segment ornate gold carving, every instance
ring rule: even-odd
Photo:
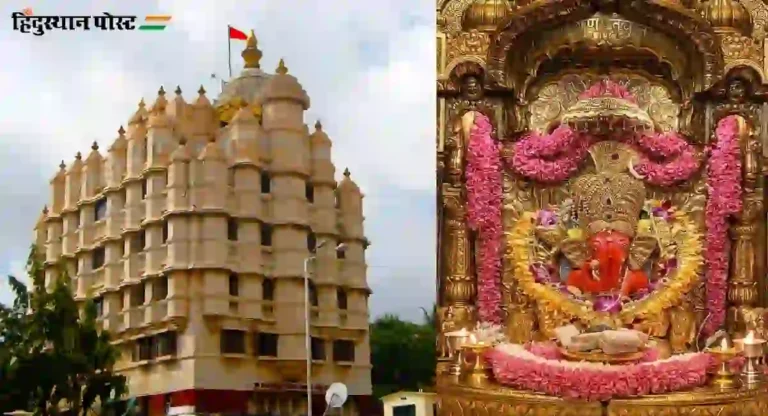
[[[768,328],[765,321],[766,315],[768,312],[765,308],[753,308],[744,312],[743,317],[746,331],[754,331],[757,338],[764,339],[768,334]]]
[[[752,38],[759,40],[763,40],[767,35],[766,30],[768,27],[768,6],[763,0],[739,0],[749,12],[751,16],[753,24]]]
[[[438,380],[438,416],[549,416],[603,416],[603,406],[598,402],[587,402],[567,400],[530,393],[490,387],[483,389],[464,388],[459,386],[447,377],[443,380]]]
[[[720,78],[723,70],[723,59],[715,34],[707,21],[701,16],[667,2],[629,1],[609,4],[618,6],[618,13],[633,21],[643,24],[666,34],[695,51],[687,62],[697,62],[692,67],[695,72],[685,77],[693,84],[690,89],[698,92],[707,88]],[[503,24],[497,40],[493,42],[489,54],[488,65],[491,85],[498,88],[514,88],[514,76],[510,79],[508,72],[510,68],[522,71],[530,71],[529,64],[518,67],[510,65],[509,58],[527,47],[527,38],[521,35],[545,23],[549,28],[558,23],[588,18],[593,12],[593,2],[582,0],[559,0],[561,1],[542,2],[535,7],[529,7],[518,10]],[[533,47],[542,47],[540,43]]]
[[[697,9],[713,26],[717,32],[726,32],[739,33],[747,36],[752,34],[752,20],[749,13],[739,0],[709,0],[700,2]]]
[[[488,32],[494,32],[500,22],[507,18],[511,11],[510,5],[507,0],[474,0],[473,4],[469,6],[462,16],[462,26],[464,30],[480,30]]]
[[[447,35],[446,44],[446,58],[445,73],[449,73],[459,62],[466,61],[471,61],[485,67],[485,59],[490,42],[490,38],[488,34],[477,30]]]
[[[668,87],[641,75],[626,72],[613,74],[609,76],[580,71],[578,72],[567,72],[563,75],[553,80],[547,81],[531,92],[529,111],[530,115],[530,128],[543,133],[554,123],[561,119],[566,113],[578,100],[578,96],[591,86],[604,79],[608,79],[625,87],[636,98],[639,109],[648,114],[656,125],[663,131],[677,130],[678,115],[681,108],[680,104],[675,102],[669,92]]]
[[[768,413],[768,391],[765,387],[754,389],[743,388],[723,391],[712,388],[700,388],[692,391],[630,399],[612,400],[606,403],[571,400],[489,386],[483,389],[463,387],[455,380],[448,377],[438,379],[438,415],[443,416],[591,416],[731,416],[762,416]]]
[[[465,219],[466,213],[460,188],[456,188],[445,184],[442,192],[443,202],[443,233],[444,243],[441,263],[444,267],[442,284],[445,306],[450,309],[451,324],[457,329],[474,327],[474,307],[473,302],[476,292],[475,282],[471,268],[472,254],[468,230]]]
[[[690,77],[687,68],[687,56],[678,46],[676,40],[647,26],[615,16],[598,14],[590,18],[545,31],[525,45],[520,45],[520,49],[509,57],[508,68],[526,67],[528,71],[513,71],[512,85],[520,94],[524,94],[528,86],[539,71],[540,66],[563,50],[580,50],[586,58],[600,55],[600,49],[622,50],[625,55],[629,52],[635,56],[651,55],[654,59],[668,66],[671,71],[667,75],[671,80],[680,81],[682,85],[689,84],[692,78],[682,80],[681,77]],[[686,90],[691,91],[690,85]]]
[[[720,35],[720,41],[725,61],[725,70],[726,72],[733,68],[740,66],[749,66],[759,73],[761,80],[765,78],[763,67],[764,47],[764,43],[762,39],[756,39],[736,33],[725,33]]]
[[[731,269],[728,293],[728,300],[730,304],[728,318],[732,330],[739,331],[744,329],[744,314],[751,308],[757,305],[759,298],[757,269],[756,265],[758,256],[756,240],[761,221],[764,216],[762,189],[757,187],[763,182],[758,180],[763,167],[759,166],[762,159],[760,150],[760,142],[752,136],[746,120],[742,117],[738,117],[740,129],[742,148],[742,166],[744,193],[742,210],[737,219],[737,223],[731,227],[731,235],[733,240]]]
[[[548,340],[556,338],[555,330],[559,327],[566,325],[571,322],[571,317],[561,311],[553,309],[543,301],[536,302],[536,313],[539,332],[541,333],[541,340]]]
[[[518,343],[522,344],[534,339],[534,335],[536,327],[536,314],[529,299],[522,292],[516,291],[515,298],[508,307],[507,314],[507,318],[505,323],[506,329],[506,334],[510,342]]]
[[[469,6],[475,1],[473,0],[449,0],[443,7],[438,16],[438,22],[442,23],[441,25],[446,33],[457,33],[462,31],[462,21],[464,13]]]
[[[618,231],[629,236],[634,236],[639,214],[645,200],[645,187],[642,181],[638,180],[627,174],[603,172],[596,174],[588,174],[578,177],[571,186],[573,196],[579,222],[582,228],[592,234],[607,230]]]
[[[436,40],[436,72],[439,78],[447,77],[448,74],[446,73],[445,68],[447,63],[446,34],[442,33],[437,33]]]
[[[670,308],[669,312],[671,328],[669,336],[669,340],[672,352],[676,354],[691,351],[694,346],[697,329],[697,321],[695,312],[693,306],[689,301],[685,300],[680,305]]]

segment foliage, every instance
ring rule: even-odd
[[[433,312],[424,311],[425,322],[421,324],[404,321],[394,315],[386,315],[373,322],[370,329],[371,359],[373,365],[372,378],[374,394],[377,398],[400,390],[406,390],[429,389],[434,383],[436,360],[436,329]]]
[[[91,301],[85,302],[82,312],[73,295],[68,274],[62,267],[57,280],[46,291],[44,271],[34,245],[27,263],[27,271],[32,287],[31,291],[19,280],[9,275],[9,283],[16,297],[12,306],[0,305],[0,400],[0,413],[18,410],[27,410],[43,416],[59,414],[65,407],[75,415],[84,415],[98,402],[105,404],[127,392],[125,377],[113,373],[112,369],[120,353],[110,342],[109,332],[98,330],[96,305]]]

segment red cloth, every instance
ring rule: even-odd
[[[228,27],[229,31],[229,38],[232,39],[247,40],[247,34],[243,32],[230,26]]]

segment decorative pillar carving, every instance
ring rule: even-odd
[[[752,68],[740,67],[730,71],[725,79],[715,85],[712,90],[715,105],[710,130],[713,131],[719,120],[730,115],[739,116],[742,165],[743,208],[730,230],[730,235],[733,241],[732,247],[730,277],[727,297],[729,305],[727,319],[729,330],[742,334],[746,329],[746,317],[751,316],[749,312],[761,303],[760,287],[764,287],[765,251],[765,241],[764,182],[762,170],[762,109],[766,96],[766,92],[759,76]]]
[[[732,252],[731,276],[728,292],[728,300],[730,304],[728,316],[731,329],[740,332],[745,330],[744,323],[744,312],[757,306],[759,299],[757,275],[758,249],[758,230],[763,214],[763,201],[762,190],[758,187],[761,170],[760,143],[751,135],[746,121],[741,117],[740,122],[741,129],[743,186],[744,190],[742,211],[730,231],[733,242]]]
[[[466,221],[466,210],[462,189],[444,183],[442,192],[443,196],[443,242],[442,260],[443,269],[441,286],[444,306],[447,310],[446,319],[450,321],[450,325],[446,322],[446,330],[471,329],[474,325],[474,301],[476,293],[476,284],[472,267],[472,258],[469,231]]]

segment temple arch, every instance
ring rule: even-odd
[[[589,30],[583,30],[581,40],[576,31],[562,34],[559,47],[575,46],[579,47],[592,45],[596,47],[631,46],[657,57],[673,58],[677,66],[687,64],[678,57],[666,56],[669,49],[667,39],[673,39],[672,44],[679,45],[680,53],[691,58],[683,74],[678,77],[686,80],[681,88],[686,96],[708,89],[722,74],[724,67],[723,57],[714,31],[709,22],[694,11],[653,2],[635,1],[611,1],[565,0],[521,8],[506,18],[499,26],[490,45],[487,61],[489,87],[497,89],[524,89],[528,78],[537,74],[530,66],[520,64],[511,57],[524,55],[541,45],[535,41],[537,36],[559,30],[564,26],[581,24],[582,29],[601,14],[617,21],[604,31],[604,36],[590,39]],[[636,34],[627,33],[626,29],[634,26],[645,33]],[[558,47],[557,41],[550,45],[550,50]]]

